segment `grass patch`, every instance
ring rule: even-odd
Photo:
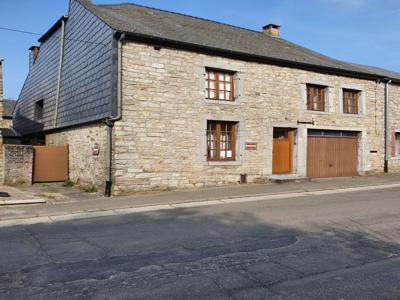
[[[93,185],[88,185],[84,186],[81,186],[79,187],[81,191],[85,192],[86,193],[95,193],[97,192],[97,188]]]
[[[73,182],[69,180],[63,183],[63,187],[73,187],[75,185],[74,182]]]

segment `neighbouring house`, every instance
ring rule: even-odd
[[[69,179],[81,183],[89,183],[105,189],[106,193],[117,195],[138,191],[196,187],[243,182],[262,182],[274,175],[321,177],[349,176],[400,171],[400,74],[382,69],[348,63],[330,58],[280,38],[280,26],[268,24],[260,32],[208,20],[132,4],[96,5],[86,0],[70,0],[68,15],[61,17],[53,27],[39,39],[40,46],[31,47],[29,72],[14,112],[14,128],[26,137],[44,138],[46,145],[69,145]]]
[[[3,111],[2,115],[3,123],[2,127],[5,128],[12,128],[13,126],[13,120],[12,122],[13,116],[13,112],[17,101],[8,99],[3,99]]]

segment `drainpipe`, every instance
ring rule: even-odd
[[[64,58],[64,53],[65,33],[65,20],[68,18],[65,16],[63,16],[61,22],[62,20],[61,32],[60,51],[59,55],[60,55],[58,71],[58,75],[56,93],[55,109],[54,116],[54,120],[53,127],[56,128],[57,124],[59,106],[60,96],[61,80],[62,74],[62,70]]]
[[[385,111],[384,121],[385,133],[384,131],[385,143],[385,155],[384,168],[384,172],[387,173],[389,172],[389,162],[390,152],[389,148],[390,132],[390,127],[389,129],[390,121],[390,109],[389,92],[389,88],[392,81],[392,80],[387,79],[385,83],[385,107],[384,111]]]
[[[122,43],[125,38],[125,33],[122,33],[118,40],[118,56],[117,69],[118,67],[117,74],[117,115],[106,119],[105,123],[107,127],[107,171],[105,191],[105,196],[110,197],[112,189],[112,159],[113,139],[112,141],[113,133],[113,129],[114,123],[122,118]]]

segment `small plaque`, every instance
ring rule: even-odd
[[[252,151],[257,150],[257,143],[251,142],[246,142],[246,150]]]
[[[100,152],[100,148],[99,144],[96,143],[93,147],[92,150],[92,155],[95,156],[99,156]]]

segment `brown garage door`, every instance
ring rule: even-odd
[[[307,176],[314,178],[339,177],[354,176],[358,176],[358,132],[326,131],[310,130],[308,138],[307,169]]]
[[[33,177],[33,183],[46,182],[60,182],[68,180],[68,146],[34,146],[34,154]]]

